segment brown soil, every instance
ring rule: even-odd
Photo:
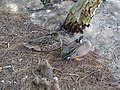
[[[25,48],[22,44],[24,42],[30,39],[30,38],[34,38],[38,36],[42,36],[49,32],[51,32],[50,31],[39,25],[35,25],[31,23],[29,16],[29,14],[12,14],[4,11],[0,11],[0,66],[3,70],[0,70],[0,90],[37,90],[37,88],[32,83],[35,77],[36,76],[40,76],[39,72],[37,70],[40,64],[44,59],[48,59],[51,65],[52,66],[58,70],[58,71],[54,72],[55,76],[57,76],[59,79],[60,86],[61,90],[120,90],[119,85],[120,82],[116,83],[117,82],[113,77],[113,76],[107,68],[107,66],[104,61],[105,58],[101,57],[93,52],[89,52],[86,56],[82,57],[81,57],[80,61],[68,60],[60,60],[57,58],[61,50],[57,50],[49,52],[39,52]]]

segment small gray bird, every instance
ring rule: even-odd
[[[80,36],[79,39],[77,39],[64,48],[60,55],[60,58],[64,60],[67,59],[67,60],[72,59],[79,60],[80,58],[81,57],[87,54],[90,50],[92,45],[91,45],[90,41],[87,40],[83,37],[85,36]]]

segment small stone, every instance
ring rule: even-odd
[[[5,36],[0,36],[0,39],[1,41],[5,39]]]
[[[0,81],[3,83],[6,81],[2,80]]]

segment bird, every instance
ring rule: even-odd
[[[80,36],[80,37],[72,42],[68,45],[64,47],[60,54],[60,58],[64,60],[69,60],[73,59],[78,61],[81,59],[79,58],[87,54],[90,50],[92,46],[91,42],[84,37],[85,36]]]
[[[26,48],[35,50],[36,51],[44,52],[42,51],[46,52],[49,52],[57,49],[61,47],[62,45],[62,41],[60,37],[59,37],[57,33],[49,33],[51,34],[47,34],[44,36],[31,39],[28,41],[22,44],[26,47]]]

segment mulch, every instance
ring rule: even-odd
[[[34,25],[30,20],[29,14],[15,14],[8,12],[2,11],[1,9],[0,14],[0,67],[2,67],[2,69],[0,72],[0,89],[3,90],[37,90],[37,88],[32,83],[35,77],[36,76],[40,76],[38,71],[37,70],[40,64],[44,59],[48,59],[52,67],[56,68],[59,72],[58,71],[54,72],[55,76],[58,76],[61,89],[62,90],[120,90],[119,86],[120,82],[116,82],[118,81],[113,77],[112,73],[108,70],[107,65],[106,61],[105,63],[105,58],[98,55],[93,51],[89,52],[88,54],[83,57],[81,57],[80,61],[70,60],[60,60],[57,58],[61,50],[59,49],[54,51],[48,52],[39,52],[25,48],[22,44],[24,42],[32,38],[45,35],[47,33],[51,31],[40,25]]]

